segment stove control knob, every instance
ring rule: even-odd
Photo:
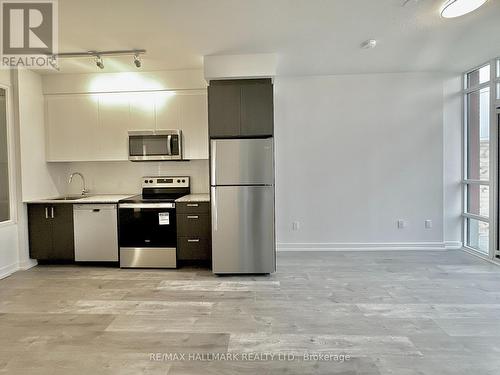
[[[177,182],[178,183],[182,182],[178,179]]]
[[[185,183],[185,179],[183,179],[182,182]]]
[[[143,181],[146,183],[148,183],[148,180]]]
[[[153,183],[153,180],[149,180],[149,183]]]

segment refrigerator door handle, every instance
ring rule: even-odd
[[[216,180],[217,182],[216,175],[216,158],[217,146],[216,148],[217,143],[214,141],[212,141],[212,145],[211,152],[212,152],[211,159],[211,167],[212,171],[211,176],[211,185],[214,186],[216,185]]]
[[[217,209],[218,211],[217,202],[217,197],[216,199],[217,193],[217,191],[214,187],[213,192],[214,190],[213,197],[213,204],[214,222],[214,230],[216,233],[218,226],[218,214]]]

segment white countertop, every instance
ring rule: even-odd
[[[87,204],[110,203],[116,203],[120,200],[133,196],[134,194],[125,195],[123,194],[99,194],[97,195],[90,195],[84,198],[61,200],[63,199],[55,199],[58,197],[43,199],[39,199],[26,201],[23,203],[50,203],[54,204],[57,203],[80,204]],[[185,203],[188,202],[210,202],[210,194],[189,194],[177,199],[175,202]]]
[[[62,203],[77,204],[81,204],[94,203],[92,204],[101,203],[118,203],[119,200],[127,198],[134,195],[132,194],[122,195],[116,194],[101,194],[97,195],[90,195],[84,198],[64,200],[59,200],[54,198],[42,199],[26,201],[23,203]]]
[[[191,194],[178,198],[175,202],[179,203],[192,202],[210,202],[210,195],[208,194]]]

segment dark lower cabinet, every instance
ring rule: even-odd
[[[73,208],[73,204],[28,204],[28,211],[29,242],[30,252],[30,258],[45,261],[74,261],[74,237]]]
[[[179,261],[200,261],[207,262],[211,260],[211,253],[210,240],[206,238],[200,238],[178,237],[178,243]]]
[[[178,252],[177,257],[179,261],[191,262],[196,261],[206,263],[211,260],[211,239],[210,208],[209,202],[190,202],[188,203],[177,203],[177,244]]]
[[[238,138],[269,137],[273,136],[274,122],[273,85],[271,79],[246,79],[242,80],[231,80],[211,81],[208,91],[209,134],[210,138]]]

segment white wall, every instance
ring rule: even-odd
[[[462,160],[462,99],[461,94],[462,84],[461,75],[447,77],[444,81],[444,102],[443,113],[444,135],[444,209],[445,226],[444,237],[447,246],[454,247],[461,247],[462,243],[462,222],[461,218],[462,206],[461,200]]]
[[[311,77],[277,77],[275,81],[275,105],[277,196],[277,240],[281,249],[394,248],[444,248],[443,209],[443,81],[441,75],[425,74],[375,74],[370,75],[321,76]],[[407,228],[398,229],[396,223],[399,218],[407,222]],[[424,223],[426,219],[431,219],[434,227],[425,230]],[[299,230],[294,231],[291,224],[295,221],[301,222]]]
[[[59,164],[49,164],[45,162],[46,157],[45,142],[44,111],[44,97],[42,91],[42,77],[31,71],[20,71],[18,76],[19,104],[19,119],[22,187],[22,200],[25,201],[47,197],[56,196],[62,193],[66,186],[64,177],[67,173],[67,165],[63,163]]]
[[[267,54],[225,55],[218,55],[204,56],[203,64],[204,68],[204,75],[206,80],[228,79],[270,77],[275,77],[278,63],[278,58],[277,54],[270,53]]]

